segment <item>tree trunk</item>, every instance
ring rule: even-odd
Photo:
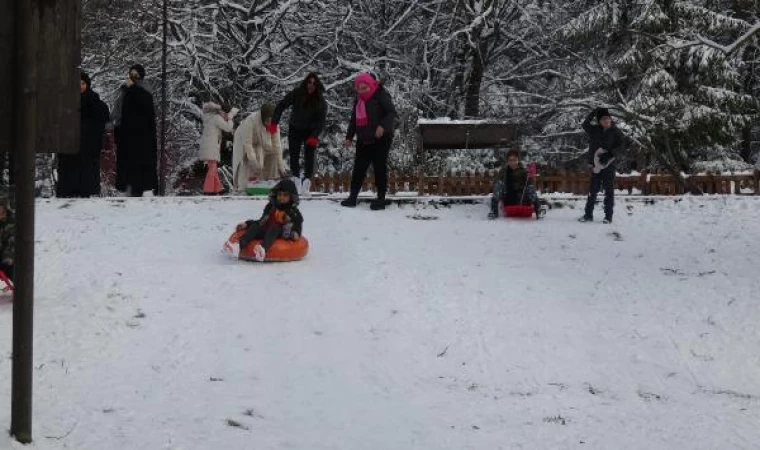
[[[745,126],[742,131],[742,135],[740,145],[740,156],[745,163],[753,164],[752,157],[752,125]]]
[[[479,116],[480,98],[480,92],[484,75],[485,67],[485,54],[486,46],[481,42],[478,47],[478,51],[473,56],[471,64],[470,74],[467,85],[466,92],[464,114],[466,118],[475,118]]]
[[[465,94],[465,80],[466,76],[465,72],[467,56],[466,39],[462,38],[459,38],[459,48],[454,63],[455,75],[450,89],[451,89],[449,105],[450,109],[457,115],[461,113],[460,109],[462,98]]]

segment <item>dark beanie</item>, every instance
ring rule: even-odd
[[[88,89],[90,89],[91,85],[91,79],[89,75],[86,72],[82,71],[81,72],[81,81],[84,81]]]
[[[268,119],[273,117],[275,110],[275,105],[270,103],[266,103],[262,105],[260,109],[262,120],[264,122]]]
[[[145,69],[142,65],[138,64],[136,64],[131,67],[129,71],[133,71],[133,70],[137,72],[141,80],[146,78],[146,73]]]
[[[598,108],[597,111],[596,115],[597,119],[598,120],[604,117],[611,117],[611,115],[608,109],[606,108]]]

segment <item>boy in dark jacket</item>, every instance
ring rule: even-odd
[[[15,225],[11,210],[9,209],[8,198],[5,194],[0,194],[0,270],[4,272],[10,280],[14,281],[15,236]]]
[[[520,162],[519,150],[510,150],[507,156],[507,165],[500,170],[494,183],[489,216],[490,219],[496,219],[499,215],[498,209],[500,200],[505,205],[518,205],[522,204],[534,206],[537,219],[542,219],[545,213],[544,209],[542,208],[536,192],[535,186],[528,172]]]
[[[616,171],[614,162],[624,144],[624,137],[621,131],[614,125],[609,111],[605,108],[599,108],[589,113],[582,125],[589,138],[590,143],[588,157],[589,169],[592,173],[591,184],[584,215],[579,221],[584,222],[593,222],[593,211],[599,191],[603,188],[605,192],[604,207],[605,216],[604,223],[612,223],[614,204],[614,183]],[[591,123],[595,117],[597,124]]]
[[[269,202],[266,206],[260,220],[250,220],[238,225],[238,231],[245,230],[245,234],[239,239],[239,247],[231,249],[233,253],[239,254],[241,249],[246,248],[249,243],[257,239],[262,239],[262,243],[256,246],[254,252],[256,261],[264,261],[266,253],[277,238],[296,240],[300,238],[302,231],[303,217],[298,209],[299,197],[295,183],[291,179],[279,181],[272,189],[269,195]]]

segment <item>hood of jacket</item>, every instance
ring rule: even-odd
[[[294,182],[290,179],[286,179],[278,182],[271,190],[269,194],[269,198],[270,202],[280,207],[285,206],[298,206],[299,202],[299,197],[298,190]],[[291,201],[289,205],[279,205],[277,202],[277,197],[278,193],[283,191],[289,193],[291,197]]]
[[[212,114],[218,114],[222,112],[222,108],[219,104],[212,102],[204,102],[202,106],[202,109],[203,113]]]

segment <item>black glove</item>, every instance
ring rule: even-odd
[[[600,154],[599,157],[599,162],[602,164],[606,164],[612,159],[612,155],[608,152]]]

